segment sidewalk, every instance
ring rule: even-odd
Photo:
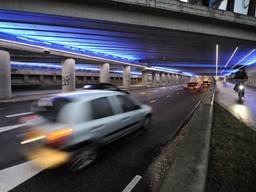
[[[233,91],[234,84],[227,82],[223,82],[221,81],[217,83],[217,90],[216,94],[215,101],[227,110],[242,122],[256,131],[256,89],[248,87],[246,87],[245,92],[245,98],[243,98],[243,102],[239,104],[237,93]]]

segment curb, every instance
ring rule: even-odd
[[[213,103],[214,93],[215,89],[213,87],[213,96],[211,92],[210,92],[204,97],[199,105],[195,109],[194,113],[191,114],[191,119],[187,121],[182,129],[183,131],[180,141],[175,150],[174,159],[160,188],[159,192],[187,192],[185,191],[194,192],[201,192],[205,191],[206,182],[208,166],[208,162],[210,146],[210,140],[212,123]],[[178,133],[176,136],[180,135]]]

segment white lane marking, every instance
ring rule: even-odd
[[[154,90],[153,92],[158,92],[158,90]]]
[[[150,103],[154,103],[158,100],[151,100]]]
[[[6,109],[7,108],[0,108],[0,111],[2,111]]]
[[[139,94],[144,95],[146,94],[146,92],[142,92]]]
[[[1,170],[0,171],[0,191],[3,192],[8,191],[12,189],[29,179],[37,174],[43,170],[34,166],[33,165],[33,161],[29,161],[18,165]]]
[[[26,124],[16,124],[18,125],[13,125],[4,127],[0,127],[0,133],[3,132],[18,128],[23,126],[24,125]]]
[[[27,115],[34,114],[33,112],[25,112],[23,113],[15,114],[4,116],[8,118],[9,118],[21,116]]]
[[[171,96],[169,95],[165,96],[168,98]]]
[[[142,177],[140,175],[136,175],[132,180],[125,188],[122,192],[131,192],[132,190],[141,179]]]

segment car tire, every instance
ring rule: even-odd
[[[142,129],[145,130],[145,131],[150,129],[151,128],[151,124],[152,120],[151,116],[147,116],[147,118],[146,116],[143,122]]]
[[[98,152],[97,151],[96,147],[95,147],[92,145],[85,147],[77,152],[74,157],[71,163],[71,167],[70,167],[72,171],[80,171],[94,162],[97,157]]]

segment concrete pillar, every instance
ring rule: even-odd
[[[157,85],[159,80],[159,73],[157,72],[153,72],[152,75],[152,83],[153,85]]]
[[[29,83],[29,76],[28,75],[24,75],[24,83]]]
[[[109,73],[110,69],[110,65],[107,63],[105,63],[101,65],[100,74],[100,82],[103,83],[109,83],[110,81],[110,75]]]
[[[166,74],[165,73],[161,73],[160,75],[161,83],[160,81],[161,85],[166,85]]]
[[[130,86],[131,81],[130,72],[131,68],[128,64],[127,66],[124,66],[123,69],[123,85],[125,88],[129,88]]]
[[[167,75],[167,84],[170,84],[171,80],[171,76],[169,72]]]
[[[176,75],[176,79],[175,84],[179,84],[179,75]]]
[[[42,75],[40,75],[39,78],[40,83],[43,83],[44,81],[44,76]],[[56,75],[55,78],[56,80]],[[54,77],[54,76],[53,75],[53,77]]]
[[[164,81],[165,85],[168,85],[168,76],[167,78],[168,74],[166,72],[164,75]]]
[[[57,80],[57,76],[55,75],[53,75],[53,81],[56,82]],[[44,79],[44,76],[41,78]]]
[[[11,92],[11,76],[10,59],[10,54],[8,52],[0,50],[0,99],[6,99],[10,98],[12,93]]]
[[[164,73],[159,73],[159,84],[162,85],[164,84]]]
[[[75,89],[75,60],[70,58],[65,60],[64,61],[62,64],[62,90],[65,91],[74,91]]]
[[[142,83],[145,87],[147,85],[148,81],[148,77],[149,73],[145,71],[142,71]]]

